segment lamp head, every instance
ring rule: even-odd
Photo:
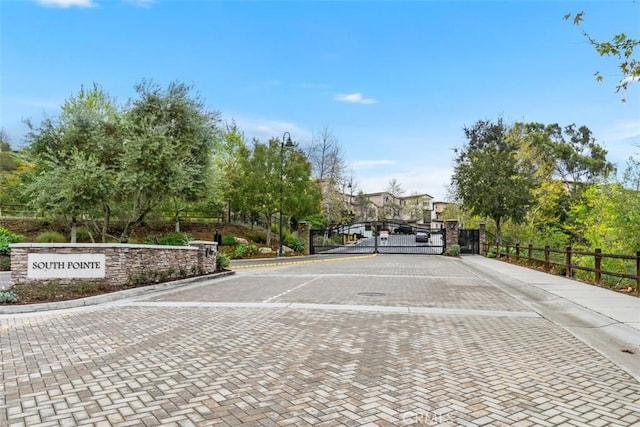
[[[286,147],[293,147],[294,145],[294,144],[290,137],[290,133],[289,132],[285,132],[283,135],[283,145]]]

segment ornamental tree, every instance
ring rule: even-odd
[[[530,166],[518,158],[517,146],[508,136],[508,128],[501,118],[495,122],[484,120],[477,121],[474,125],[463,128],[467,142],[462,148],[455,150],[454,171],[452,178],[452,186],[457,197],[464,207],[473,214],[493,219],[496,225],[496,240],[501,243],[501,226],[504,220],[510,219],[517,223],[523,220],[532,201],[531,191],[536,184]]]

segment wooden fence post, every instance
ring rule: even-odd
[[[637,295],[640,295],[640,251],[637,251],[636,254],[636,291]]]
[[[534,245],[530,244],[528,246],[528,264],[531,265],[532,265],[533,259],[532,261],[533,250],[533,246]]]
[[[549,271],[550,269],[550,248],[547,244],[547,246],[545,246],[544,251],[545,267],[546,271]]]
[[[595,280],[597,284],[601,284],[601,262],[602,258],[601,253],[602,253],[601,249],[597,248],[596,250],[595,248],[594,266],[595,272]]]
[[[516,262],[519,263],[520,259],[520,244],[518,243],[516,243]]]
[[[566,271],[565,273],[566,277],[570,278],[572,277],[571,260],[572,250],[571,246],[567,246],[566,249],[566,256],[565,267]]]

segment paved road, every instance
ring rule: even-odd
[[[0,346],[2,369],[0,404],[0,425],[19,426],[153,426],[225,425],[268,426],[396,426],[400,425],[497,426],[640,426],[640,383],[633,375],[640,351],[640,333],[603,335],[594,348],[576,331],[584,321],[592,335],[600,332],[589,324],[589,312],[577,317],[575,307],[569,311],[573,324],[565,325],[567,305],[553,305],[550,312],[540,290],[492,270],[481,262],[434,256],[379,255],[337,260],[239,267],[235,275],[195,285],[91,307],[51,312],[0,316]]]

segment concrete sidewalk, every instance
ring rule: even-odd
[[[542,317],[570,333],[631,374],[636,380],[640,382],[640,298],[619,293],[575,280],[476,255],[463,257],[462,262],[468,267],[477,271],[479,275],[491,277],[492,283],[530,307]]]
[[[548,296],[555,296],[574,303],[591,311],[606,317],[617,323],[624,324],[640,331],[640,298],[624,294],[564,277],[480,256],[464,256],[464,262],[476,266],[486,273],[488,268],[504,278],[511,278],[549,294]]]

